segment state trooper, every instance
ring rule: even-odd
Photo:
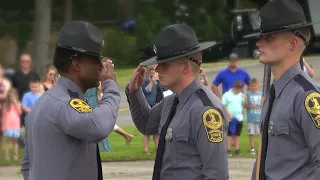
[[[103,43],[103,35],[96,27],[88,23],[79,21],[74,21],[63,26],[61,30],[54,56],[53,63],[60,74],[57,84],[42,95],[37,101],[26,118],[25,148],[21,171],[25,180],[103,180],[99,150],[97,147],[97,143],[108,136],[112,131],[116,121],[118,109],[120,101],[120,93],[116,81],[116,75],[114,72],[114,66],[110,60],[106,69],[102,67],[100,54]],[[93,110],[85,101],[84,94],[87,89],[99,86],[100,79],[102,83],[103,96],[101,102]]]
[[[153,180],[184,180],[188,179],[192,180],[215,179],[224,180],[228,179],[228,167],[226,145],[226,133],[227,127],[225,111],[221,102],[210,90],[203,85],[198,77],[200,68],[202,61],[202,51],[216,44],[215,42],[198,43],[196,35],[192,28],[183,24],[173,24],[162,29],[158,34],[155,40],[154,47],[156,56],[141,63],[134,72],[131,80],[126,89],[126,92],[131,113],[134,123],[139,131],[145,135],[160,134],[153,175]],[[175,94],[168,96],[151,108],[145,99],[141,86],[145,80],[145,66],[153,65],[157,64],[156,71],[158,74],[161,85],[169,88]]]
[[[274,79],[269,92],[265,98],[261,116],[262,118],[262,139],[257,158],[253,172],[252,179],[259,180],[316,180],[320,179],[320,137],[320,121],[319,117],[320,113],[320,96],[319,89],[311,79],[305,75],[299,64],[299,60],[303,52],[310,40],[310,26],[314,23],[306,21],[303,9],[296,0],[274,0],[267,3],[260,9],[261,28],[261,32],[245,36],[246,38],[260,36],[257,44],[260,54],[259,60],[264,64],[270,65]]]

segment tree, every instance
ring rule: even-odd
[[[51,0],[36,0],[35,7],[35,17],[34,26],[33,57],[34,61],[35,69],[39,74],[42,74],[42,71],[45,67],[47,63],[48,48],[49,44],[48,45],[50,35],[51,25],[51,8],[52,4]]]

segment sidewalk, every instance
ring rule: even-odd
[[[113,162],[103,163],[103,167],[104,179],[109,180],[150,180],[152,176],[154,161],[133,161],[131,162]],[[247,180],[251,178],[251,174],[254,161],[254,159],[238,158],[230,158],[229,163],[229,170],[230,180]],[[21,180],[22,178],[20,171],[20,167],[16,166],[9,167],[0,167],[0,180]]]

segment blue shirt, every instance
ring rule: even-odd
[[[254,108],[247,108],[247,119],[248,123],[256,123],[260,122],[261,114],[261,107],[260,107],[262,96],[262,92],[252,93],[254,92],[248,91],[246,95],[247,96],[248,104],[249,105],[253,105],[253,104],[257,105],[257,108],[253,109]]]
[[[31,111],[31,109],[33,105],[36,101],[41,95],[41,93],[33,93],[30,91],[26,93],[23,96],[21,104],[26,107],[28,107]]]
[[[233,84],[236,80],[238,80],[248,85],[250,81],[250,77],[248,73],[243,69],[241,68],[236,68],[238,69],[234,72],[233,72],[228,68],[225,69],[219,72],[213,81],[213,84],[217,86],[219,86],[222,82],[222,94],[223,94],[232,88]]]
[[[150,82],[151,80],[148,78],[142,86],[142,89],[146,99],[149,105],[153,106],[153,104],[154,106],[156,102],[157,90],[157,84],[153,84],[151,91],[147,90],[146,88]]]

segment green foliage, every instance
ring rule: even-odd
[[[162,11],[158,9],[153,7],[148,7],[150,8],[146,8],[138,14],[137,22],[138,22],[136,27],[135,30],[135,34],[137,37],[137,47],[138,49],[142,49],[148,47],[153,47],[153,42],[158,32],[164,27],[170,24],[168,18],[164,15]]]
[[[32,26],[33,18],[33,14],[31,13],[34,7],[34,1],[30,0],[26,0],[22,1],[18,0],[12,0],[8,1],[1,1],[0,4],[0,38],[1,38],[7,34],[11,35],[14,39],[16,39],[18,43],[18,47],[20,51],[25,47],[30,37],[30,33],[32,32]]]
[[[106,56],[116,60],[113,61],[116,63],[117,67],[128,67],[132,64],[136,64],[137,56],[138,55],[135,49],[135,37],[133,37],[121,32],[109,32],[105,37],[105,46],[103,51],[105,56]]]

